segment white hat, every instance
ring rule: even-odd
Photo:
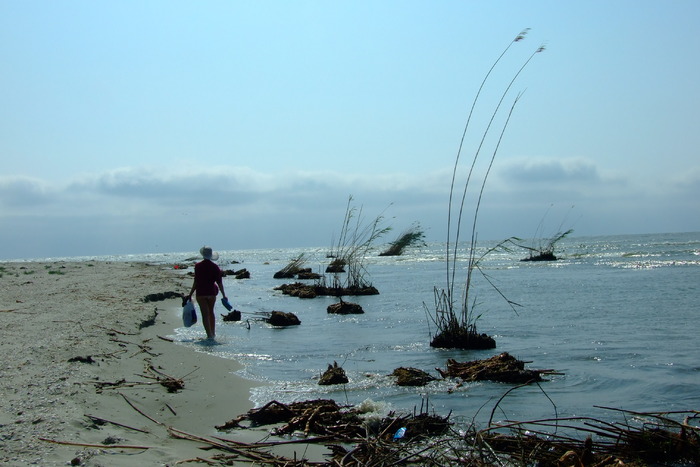
[[[207,246],[202,246],[204,247],[200,248],[200,253],[204,259],[215,261],[218,259],[219,255],[218,253],[213,251],[211,247]]]

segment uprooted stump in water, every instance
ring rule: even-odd
[[[323,277],[319,274],[312,271],[311,268],[307,268],[298,272],[297,277],[298,279],[303,280],[317,280],[322,278]]]
[[[551,369],[543,370],[528,370],[524,369],[525,362],[518,360],[506,352],[500,354],[484,360],[477,360],[460,363],[453,359],[448,359],[447,364],[447,370],[435,369],[440,373],[443,378],[448,377],[455,377],[467,381],[482,381],[486,380],[499,382],[519,384],[543,381],[541,375],[546,374],[560,374]]]
[[[250,279],[251,276],[249,271],[245,268],[237,271],[235,270],[226,270],[222,272],[225,277],[232,276],[236,279]]]
[[[342,302],[332,304],[327,307],[327,313],[332,314],[363,314],[364,311],[360,305],[353,303],[341,301]]]
[[[228,313],[228,314],[224,315],[224,314],[221,315],[224,322],[234,322],[241,321],[242,315],[241,316],[241,311],[237,310],[233,310]]]
[[[437,380],[435,378],[424,371],[419,369],[408,367],[401,367],[394,370],[391,375],[397,378],[397,386],[424,386],[431,381]]]
[[[345,384],[349,381],[347,377],[343,368],[338,366],[337,362],[334,362],[333,365],[328,364],[328,368],[321,376],[318,383],[320,385],[326,385]]]
[[[273,326],[284,326],[299,325],[302,323],[299,319],[295,314],[288,312],[276,311],[272,311],[269,317],[264,319],[267,323]]]
[[[521,259],[520,261],[526,262],[530,261],[534,262],[543,261],[557,261],[558,259],[553,252],[543,252],[538,254],[529,256],[529,257]]]

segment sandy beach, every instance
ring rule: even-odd
[[[251,382],[232,374],[241,367],[237,362],[186,349],[166,339],[181,322],[179,298],[144,303],[146,295],[169,291],[186,292],[191,285],[191,279],[166,267],[133,262],[19,262],[0,264],[0,349],[2,356],[0,373],[0,464],[16,466],[32,465],[141,466],[184,465],[222,453],[215,450],[202,450],[204,444],[171,436],[169,428],[204,437],[223,436],[249,443],[259,441],[267,432],[246,430],[225,434],[214,428],[253,408],[249,398]],[[319,446],[291,445],[275,448],[275,452],[293,458],[309,457],[309,451],[321,456]],[[160,382],[173,379],[181,381],[184,387],[172,393]],[[249,465],[249,460],[235,458],[235,465]]]

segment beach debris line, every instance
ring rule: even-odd
[[[341,406],[331,399],[317,399],[286,404],[276,401],[272,401],[259,408],[255,408],[215,428],[222,431],[238,428],[247,428],[240,424],[247,419],[252,427],[281,424],[272,433],[279,436],[302,432],[306,435],[324,436],[329,435],[340,440],[349,441],[364,439],[370,433],[386,441],[390,441],[397,430],[402,427],[406,428],[405,439],[426,436],[433,436],[445,433],[451,424],[448,417],[441,417],[425,413],[397,416],[392,412],[367,424],[365,409],[362,404],[358,406]]]
[[[542,375],[561,375],[561,373],[551,369],[547,369],[529,370],[524,368],[525,362],[517,359],[506,352],[481,360],[476,360],[465,362],[458,362],[453,359],[448,359],[446,370],[435,368],[443,378],[459,378],[465,381],[491,381],[515,384],[519,384],[543,381]]]
[[[626,421],[614,423],[589,417],[573,417],[546,419],[523,422],[504,422],[473,433],[474,447],[484,452],[488,449],[495,453],[507,454],[513,460],[528,464],[536,461],[541,465],[605,466],[636,465],[700,465],[700,428],[697,424],[700,413],[696,411],[652,412],[637,412],[598,406],[602,409],[617,411],[624,415]]]
[[[302,432],[305,437],[287,442],[325,443],[334,457],[331,462],[320,464],[303,463],[294,465],[358,466],[363,465],[431,465],[450,466],[473,465],[519,465],[594,466],[645,465],[671,462],[678,465],[697,465],[700,461],[700,428],[696,425],[700,413],[696,411],[645,413],[603,408],[623,412],[626,423],[613,423],[588,417],[565,417],[522,422],[514,421],[492,424],[482,430],[473,425],[456,430],[449,418],[432,415],[422,411],[418,414],[397,416],[393,413],[368,420],[361,406],[340,406],[333,400],[319,399],[288,404],[273,401],[214,428],[221,431],[250,428],[241,424],[248,420],[251,426],[280,425],[270,432],[276,436],[299,436]],[[269,442],[246,445],[248,449],[267,448],[277,443]],[[217,436],[217,443],[235,443],[239,448],[244,445]]]

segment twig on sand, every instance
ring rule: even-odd
[[[91,420],[99,425],[108,423],[117,426],[136,431],[144,433],[150,433],[146,430],[136,428],[123,424],[102,418],[87,414],[84,415]]]
[[[135,406],[124,394],[120,393],[119,393],[126,402],[135,410],[140,414],[151,421],[161,426],[165,426],[163,423],[146,414]]]
[[[231,440],[214,439],[188,433],[172,427],[168,427],[168,433],[173,437],[177,439],[184,439],[203,443],[217,449],[235,454],[260,463],[264,465],[276,465],[280,466],[289,465],[304,465],[308,466],[319,465],[328,465],[327,463],[319,462],[310,462],[305,460],[289,459],[282,456],[278,456],[268,452],[259,450],[263,447],[268,447],[267,443],[263,444],[249,444]]]
[[[150,347],[146,345],[133,342],[126,341],[114,338],[109,341],[115,342],[119,344],[125,344],[134,345],[140,348],[140,351],[136,352],[135,354],[131,355],[132,357],[137,355],[141,353],[145,353],[151,356],[159,356],[159,354],[153,353]]]
[[[117,330],[113,328],[109,328],[99,325],[93,325],[97,328],[98,328],[112,332],[116,334],[127,335],[138,335],[138,333],[130,333],[122,331]]]
[[[46,438],[40,437],[39,440],[55,444],[65,445],[70,446],[89,447],[105,449],[137,449],[141,450],[150,449],[153,447],[147,446],[125,445],[117,445],[95,444],[73,442],[54,440]]]

